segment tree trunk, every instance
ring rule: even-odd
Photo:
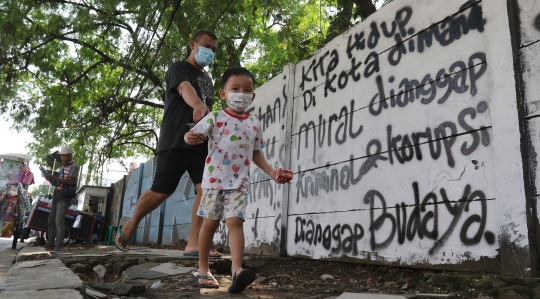
[[[361,15],[363,19],[366,19],[369,15],[373,14],[376,10],[376,8],[372,1],[373,0],[352,0],[357,6],[358,8],[362,8]]]

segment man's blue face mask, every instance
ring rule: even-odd
[[[205,67],[211,64],[213,61],[215,57],[215,53],[210,49],[203,46],[197,46],[199,47],[199,51],[195,54],[195,58],[197,62],[201,67]]]

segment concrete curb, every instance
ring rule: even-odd
[[[51,253],[40,246],[36,247],[29,247],[25,246],[17,253],[15,261],[18,263],[19,262],[29,261],[34,260],[39,260],[52,259],[53,257]]]

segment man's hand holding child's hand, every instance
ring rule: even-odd
[[[188,131],[184,136],[184,140],[187,144],[192,145],[202,144],[203,143],[205,139],[204,135],[197,133],[193,131]]]

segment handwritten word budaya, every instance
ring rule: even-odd
[[[427,252],[431,255],[437,252],[445,243],[453,232],[458,229],[461,243],[466,246],[471,246],[480,243],[483,237],[488,244],[494,244],[495,236],[493,232],[486,230],[487,216],[487,198],[481,190],[472,191],[470,184],[465,186],[461,198],[457,201],[451,201],[444,188],[439,188],[439,196],[434,192],[430,192],[421,199],[418,183],[413,181],[414,204],[410,204],[403,202],[392,208],[387,206],[386,201],[382,193],[376,190],[371,190],[366,193],[363,200],[364,204],[369,205],[369,223],[346,223],[326,224],[317,223],[308,216],[297,216],[295,222],[295,243],[305,243],[309,246],[321,246],[333,254],[344,253],[350,253],[354,256],[359,254],[359,243],[369,231],[369,250],[374,251],[385,249],[395,242],[400,245],[404,244],[406,240],[412,241],[416,238],[434,240],[433,245]],[[451,217],[451,221],[441,222],[439,210],[442,206]],[[470,206],[474,204],[480,205],[479,213],[475,213]],[[350,213],[367,213],[366,209]],[[468,212],[469,216],[463,221],[459,221],[465,217]],[[368,228],[366,233],[363,226]],[[445,231],[440,234],[441,228]],[[447,227],[441,226],[448,223]]]

